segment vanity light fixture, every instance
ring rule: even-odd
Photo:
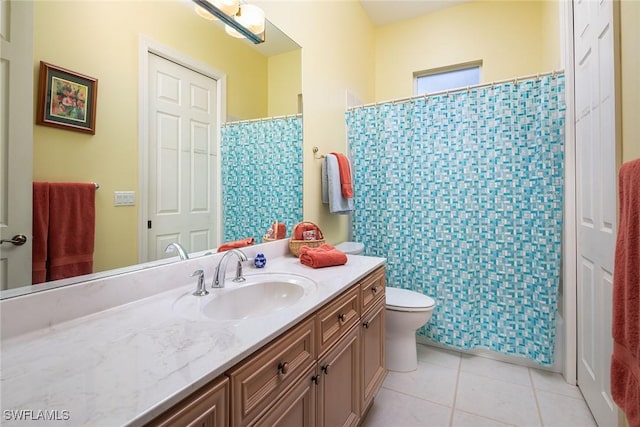
[[[256,44],[264,42],[265,38],[265,14],[260,8],[254,5],[246,4],[239,4],[239,0],[192,0],[196,5],[196,13],[200,16],[208,20],[212,20],[218,18],[225,23],[226,32],[232,36],[241,38],[246,37]]]
[[[248,4],[244,4],[240,6],[239,12],[235,16],[235,21],[242,25],[254,34],[258,35],[264,33],[265,27],[265,16],[264,11],[255,5]],[[237,38],[243,38],[244,36],[233,28],[227,25],[225,27],[227,34]]]

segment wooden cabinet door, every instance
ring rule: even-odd
[[[361,381],[361,395],[362,399],[361,403],[362,415],[363,416],[372,402],[374,397],[377,393],[386,375],[385,360],[385,301],[383,298],[376,306],[361,319],[361,370],[362,374]]]
[[[320,360],[318,364],[318,427],[329,427],[356,426],[360,419],[360,329],[357,325],[344,335]]]
[[[145,426],[147,427],[226,427],[230,426],[228,404],[229,406],[229,381],[226,377],[222,377],[203,387],[183,401],[179,403],[159,417]]]
[[[315,317],[311,316],[227,372],[231,380],[230,388],[231,392],[231,423],[235,426],[248,426],[263,415],[273,403],[280,400],[282,395],[299,380],[308,369],[315,365]]]
[[[254,425],[264,427],[316,427],[316,397],[317,387],[314,382],[316,373],[316,366],[314,365],[286,394],[279,399],[275,405]]]

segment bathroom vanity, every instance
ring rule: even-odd
[[[366,413],[385,376],[384,359],[384,259],[350,255],[347,265],[314,270],[300,264],[297,258],[288,255],[285,240],[246,249],[249,258],[262,251],[270,259],[265,269],[247,269],[248,285],[236,285],[227,280],[227,287],[206,297],[190,296],[195,289],[195,280],[189,277],[195,269],[204,269],[208,285],[221,254],[198,258],[93,283],[86,283],[76,289],[65,288],[2,301],[3,330],[2,409],[13,416],[22,411],[45,411],[49,415],[60,415],[54,425],[188,425],[243,426],[248,425],[317,426],[357,425]],[[303,293],[295,302],[267,313],[236,318],[233,311],[221,317],[206,317],[204,308],[225,293],[232,296],[241,286],[250,286],[255,277],[282,277],[288,275],[305,283]],[[3,325],[7,317],[19,317],[22,312],[23,327]],[[20,421],[3,417],[3,425],[21,425]],[[191,306],[180,306],[180,301],[187,301]],[[310,288],[303,279],[314,281]]]
[[[161,416],[150,422],[148,426],[176,426],[180,425],[237,426],[259,425],[266,426],[356,426],[365,415],[386,374],[384,363],[384,298],[385,282],[384,267],[380,267],[309,316],[229,370],[223,375],[177,404]]]

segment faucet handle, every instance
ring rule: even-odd
[[[197,296],[204,296],[209,294],[205,287],[204,271],[201,269],[197,269],[199,270],[194,271],[191,277],[198,277],[197,288],[195,292],[194,291],[192,295]]]
[[[242,266],[243,261],[238,259],[237,264],[236,271],[236,275],[234,279],[232,279],[232,281],[237,283],[246,281],[246,279],[243,275],[243,264]]]

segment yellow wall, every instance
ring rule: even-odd
[[[553,5],[545,6],[543,1],[473,1],[397,23],[379,27],[376,31],[376,97],[378,101],[413,96],[413,73],[425,70],[482,60],[481,82],[489,82],[548,71],[552,71],[559,59],[552,61],[546,54],[543,61],[543,44],[549,45],[550,35],[544,36],[542,23],[555,22],[554,32],[558,32],[557,9],[554,16]],[[549,56],[559,58],[559,50]],[[560,45],[557,34],[553,39]]]
[[[328,207],[321,204],[320,183],[320,161],[313,158],[312,147],[317,146],[321,153],[346,150],[345,99],[347,90],[354,93],[366,103],[374,100],[374,28],[357,0],[330,1],[290,1],[262,0],[253,2],[264,8],[269,20],[302,46],[302,85],[304,100],[304,118],[303,122],[304,140],[303,146],[304,172],[304,219],[314,221],[324,230],[327,242],[336,243],[346,239],[348,224],[346,217],[328,214]]]
[[[545,72],[563,69],[561,56],[564,54],[561,51],[561,31],[560,24],[561,20],[560,13],[562,3],[558,1],[540,1],[541,13],[540,33],[541,43],[541,69]]]
[[[302,51],[300,49],[289,52],[272,56],[268,58],[268,115],[272,117],[277,116],[294,114],[298,113],[298,95],[302,93],[301,57]]]
[[[138,41],[140,33],[160,43],[207,64],[227,74],[227,113],[245,119],[265,116],[267,112],[267,59],[242,41],[231,38],[211,23],[199,18],[184,3],[161,1],[43,1],[35,2],[34,82],[37,82],[39,60],[98,78],[98,94],[96,134],[90,135],[42,126],[34,126],[34,180],[97,182],[101,185],[96,197],[96,244],[94,268],[98,271],[137,263],[138,207],[113,207],[113,191],[138,190]]]
[[[620,2],[621,26],[621,68],[622,88],[621,92],[622,100],[622,161],[628,161],[640,157],[640,111],[640,64],[640,55],[639,51],[640,41],[640,1],[624,0]]]

